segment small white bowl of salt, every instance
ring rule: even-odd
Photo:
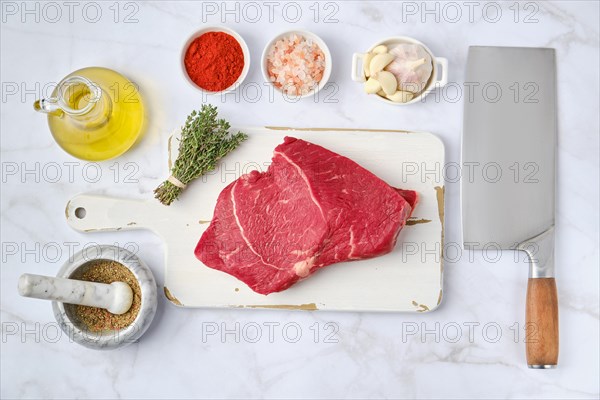
[[[276,90],[282,93],[284,97],[290,100],[295,100],[316,94],[320,90],[327,84],[332,70],[332,59],[330,51],[324,41],[313,33],[302,30],[294,30],[282,33],[278,35],[266,45],[262,55],[262,73],[265,80],[273,85]]]

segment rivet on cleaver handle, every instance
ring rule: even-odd
[[[464,168],[461,184],[463,227],[463,240],[466,248],[481,248],[491,245],[503,249],[516,249],[525,251],[529,255],[530,274],[526,311],[528,337],[526,341],[528,365],[533,368],[549,368],[556,365],[558,353],[558,311],[554,274],[555,169],[556,137],[556,66],[554,49],[542,48],[496,47],[476,46],[469,49],[465,83],[471,90],[465,99],[462,159]]]

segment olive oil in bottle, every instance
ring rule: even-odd
[[[114,158],[126,152],[136,141],[143,131],[145,123],[144,106],[137,86],[122,75],[110,69],[98,67],[90,67],[75,71],[62,80],[52,94],[52,98],[37,100],[34,105],[35,110],[48,114],[48,123],[52,134],[57,143],[68,153],[83,160],[98,161]]]

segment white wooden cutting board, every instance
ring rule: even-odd
[[[444,145],[432,134],[397,131],[267,128],[240,128],[249,135],[248,140],[226,158],[215,171],[191,183],[178,200],[168,207],[151,198],[145,201],[112,198],[87,194],[78,195],[69,202],[66,209],[68,224],[76,230],[85,232],[137,229],[150,229],[165,241],[165,294],[173,304],[185,307],[283,308],[288,309],[424,312],[434,310],[442,300],[442,256],[444,191],[443,186]],[[352,159],[393,186],[417,191],[420,195],[420,201],[409,223],[401,232],[394,252],[374,259],[342,263],[329,266],[284,291],[266,296],[254,293],[242,282],[227,274],[204,266],[194,255],[195,246],[211,219],[218,195],[225,186],[243,174],[254,170],[265,171],[269,165],[273,149],[283,141],[284,136],[293,136],[310,141]],[[85,217],[80,218],[75,215],[78,208],[85,209]],[[178,142],[173,140],[171,160],[175,155]]]

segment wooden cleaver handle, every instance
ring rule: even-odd
[[[558,360],[559,342],[558,307],[557,292],[555,278],[529,278],[527,290],[526,309],[526,349],[528,367],[537,369],[555,368]]]

